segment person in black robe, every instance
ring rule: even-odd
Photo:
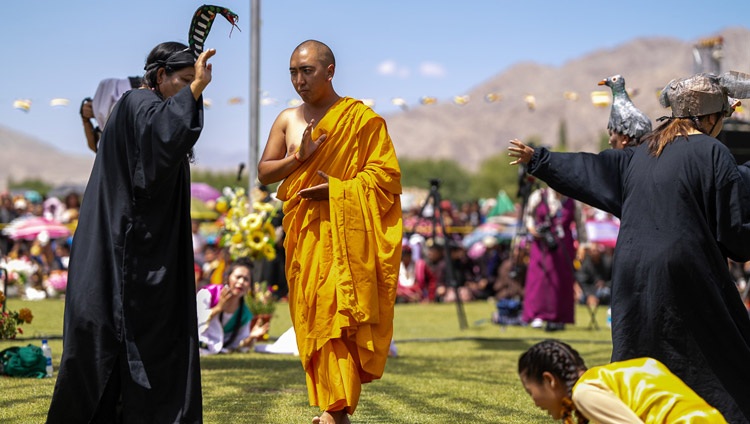
[[[546,182],[555,190],[620,217],[621,225],[614,256],[612,296],[612,314],[613,362],[649,356],[660,360],[710,404],[718,409],[730,423],[749,423],[750,417],[750,321],[728,269],[727,258],[739,261],[750,260],[750,187],[741,175],[749,170],[746,165],[738,166],[728,148],[714,138],[722,128],[722,117],[731,114],[726,90],[714,76],[700,75],[670,83],[662,93],[662,105],[672,107],[672,115],[639,146],[598,153],[553,153],[543,148],[533,149],[516,140],[511,141],[508,155],[517,158],[512,164],[528,164],[528,172]]]
[[[128,91],[114,108],[103,133],[92,172],[84,196],[71,253],[64,321],[63,351],[59,373],[47,419],[47,423],[202,423],[202,408],[190,211],[190,180],[189,157],[203,127],[202,92],[211,80],[211,65],[206,61],[216,53],[213,49],[202,52],[196,61],[194,53],[181,43],[169,42],[157,45],[147,57],[143,88]]]

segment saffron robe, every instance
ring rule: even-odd
[[[278,189],[277,197],[284,201],[283,227],[285,231],[286,269],[289,286],[289,304],[302,364],[305,370],[310,404],[320,406],[322,410],[338,410],[346,406],[349,413],[354,413],[362,384],[380,378],[384,370],[393,331],[393,316],[401,251],[402,227],[400,170],[392,143],[383,119],[359,101],[346,97],[338,100],[313,129],[313,140],[326,133],[327,138],[309,159],[285,179]],[[329,174],[329,201],[314,201],[298,197],[299,190],[324,183],[317,170]]]
[[[716,424],[727,423],[719,412],[700,397],[660,362],[651,358],[637,358],[588,369],[577,381],[572,390],[572,398],[577,410],[581,412],[594,423],[630,422],[635,423],[656,424],[669,423]]]
[[[557,191],[620,217],[621,225],[613,257],[612,316],[613,362],[642,357],[652,357],[661,362],[732,423],[750,423],[750,327],[750,319],[729,271],[727,258],[742,262],[750,260],[750,187],[743,177],[747,167],[736,163],[728,148],[715,139],[703,134],[677,138],[666,146],[659,158],[649,154],[647,145],[619,150],[608,149],[598,154],[550,152],[545,148],[536,149],[529,166],[529,172],[546,182]]]
[[[88,423],[99,408],[103,413],[114,407],[103,399],[108,382],[119,382],[124,422],[157,423],[202,423],[202,408],[190,211],[190,172],[187,154],[197,141],[203,126],[202,98],[195,100],[189,86],[165,101],[148,89],[127,91],[115,106],[103,133],[90,178],[85,191],[72,247],[64,316],[63,350],[60,369],[47,419],[47,423]]]

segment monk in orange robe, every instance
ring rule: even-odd
[[[305,370],[310,404],[320,406],[322,413],[313,423],[347,423],[358,402],[362,384],[380,378],[383,373],[393,332],[393,315],[401,251],[402,229],[400,169],[384,120],[360,101],[338,96],[331,85],[336,62],[329,47],[317,41],[309,40],[299,45],[290,58],[291,81],[304,102],[301,106],[283,110],[274,123],[258,167],[258,178],[264,185],[283,180],[277,191],[277,198],[283,201],[286,259],[290,309],[302,363]]]

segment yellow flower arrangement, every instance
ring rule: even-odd
[[[226,214],[224,218],[223,232],[221,240],[222,245],[227,247],[233,260],[243,257],[254,260],[263,259],[271,261],[276,258],[276,251],[274,246],[276,241],[276,234],[275,229],[271,222],[276,210],[273,204],[261,202],[253,202],[251,210],[244,188],[238,188],[232,189],[227,187],[223,192],[223,196],[217,200],[217,205],[223,205],[222,209],[226,208]]]
[[[33,315],[30,309],[26,308],[23,308],[18,311],[9,311],[0,313],[0,339],[15,339],[17,333],[23,334],[23,330],[20,326],[24,324],[30,324],[33,319]],[[2,306],[6,300],[6,298],[2,290],[0,290],[0,306]]]

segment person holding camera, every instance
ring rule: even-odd
[[[574,323],[574,290],[575,276],[573,262],[575,255],[575,241],[572,229],[574,224],[579,242],[584,242],[586,238],[585,226],[582,220],[581,206],[574,199],[564,196],[549,188],[540,188],[530,194],[524,218],[524,224],[532,239],[525,282],[522,320],[535,328],[540,328],[546,324],[545,331],[564,330],[564,325]]]

